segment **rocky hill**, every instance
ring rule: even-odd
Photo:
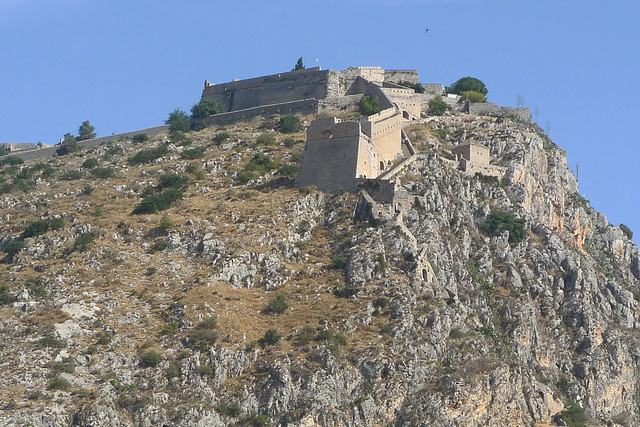
[[[640,252],[620,228],[612,225],[581,196],[564,154],[537,126],[501,117],[481,117],[457,113],[428,119],[404,128],[420,155],[399,177],[413,204],[401,217],[375,218],[356,210],[357,194],[323,194],[311,188],[294,189],[292,179],[303,148],[304,133],[280,134],[274,120],[261,120],[177,135],[125,140],[36,163],[1,160],[0,237],[4,255],[0,293],[0,425],[65,426],[176,426],[273,425],[306,426],[532,426],[554,422],[578,425],[635,425],[640,424],[638,315]],[[497,164],[507,169],[504,179],[467,175],[451,167],[446,155],[452,147],[469,139],[486,146]]]

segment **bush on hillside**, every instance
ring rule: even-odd
[[[624,224],[620,224],[619,227],[626,237],[631,240],[633,239],[633,233],[631,229],[627,226]]]
[[[138,164],[144,164],[149,163],[165,155],[168,151],[167,146],[161,144],[161,146],[148,150],[141,150],[133,156],[127,159],[128,163],[133,165]]]
[[[201,99],[198,103],[193,105],[191,109],[191,119],[199,119],[206,118],[212,115],[219,114],[225,112],[224,104],[215,99]]]
[[[434,115],[441,115],[448,110],[448,105],[444,102],[440,96],[436,96],[436,97],[430,100],[428,104],[429,108],[429,112]]]
[[[277,130],[283,133],[292,133],[300,131],[302,129],[302,125],[299,118],[295,116],[283,116],[278,120]]]
[[[479,92],[475,91],[465,91],[460,93],[464,97],[462,98],[469,100],[469,101],[474,103],[481,102],[486,102],[486,96]]]
[[[167,173],[160,176],[157,187],[158,190],[162,190],[171,188],[181,190],[185,190],[188,188],[190,181],[189,177],[176,174],[172,173]]]
[[[132,141],[136,143],[141,143],[149,140],[149,138],[147,134],[141,133],[142,134],[137,134],[133,136]]]
[[[59,156],[62,156],[79,151],[80,150],[80,146],[77,141],[76,137],[68,133],[64,135],[63,140],[56,150],[56,154]]]
[[[83,163],[82,167],[86,169],[92,169],[98,166],[99,164],[97,159],[95,158],[87,158]]]
[[[496,235],[505,230],[509,231],[509,243],[516,244],[522,241],[526,235],[525,225],[526,221],[523,219],[518,218],[514,215],[508,212],[500,210],[494,210],[481,225],[481,229],[490,235]]]
[[[364,95],[360,101],[359,106],[360,110],[363,115],[369,116],[375,114],[379,112],[379,100],[377,96]]]
[[[146,196],[133,210],[133,214],[152,213],[169,209],[174,202],[183,198],[183,194],[181,190],[173,188],[159,193]]]
[[[191,124],[189,116],[186,112],[178,108],[169,114],[169,118],[164,123],[169,125],[169,132],[186,132],[190,131]]]

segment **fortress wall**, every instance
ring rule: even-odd
[[[205,87],[202,94],[202,99],[213,95],[220,94],[226,90],[230,89],[241,90],[249,89],[261,86],[264,82],[266,80],[277,78],[294,78],[302,76],[309,73],[317,73],[321,71],[320,67],[314,67],[312,68],[263,76],[252,78],[239,80],[218,84],[212,84]]]
[[[342,78],[347,80],[354,81],[357,77],[361,77],[369,81],[379,82],[383,82],[385,77],[385,71],[380,67],[349,67],[349,68],[340,72]]]
[[[305,74],[301,76],[296,76],[295,78],[277,79],[270,81],[265,80],[259,96],[259,101],[260,105],[279,103],[311,98],[322,99],[327,96],[327,73],[316,73],[312,74]]]
[[[37,143],[19,143],[8,142],[4,143],[0,143],[0,147],[1,147],[13,153],[22,151],[38,149],[39,147]]]
[[[421,108],[421,97],[417,95],[413,89],[382,88],[381,91],[394,102],[397,103],[400,108],[407,111],[415,116],[420,116]]]
[[[357,110],[359,107],[359,103],[362,97],[361,93],[356,95],[349,95],[341,97],[332,97],[318,100],[318,113],[322,115],[335,115],[343,113],[346,110]]]
[[[466,159],[462,159],[461,164],[462,168],[466,173],[471,175],[475,175],[475,173],[480,173],[487,176],[494,176],[502,179],[506,171],[506,168],[498,166],[479,163],[475,162],[467,161]]]
[[[356,177],[361,178],[374,178],[380,174],[382,170],[381,167],[386,165],[384,160],[371,142],[361,138],[358,149],[356,171]],[[379,164],[383,161],[383,165]]]
[[[407,82],[415,84],[419,82],[418,71],[414,69],[412,70],[384,70],[384,81],[395,82],[395,83],[402,82]]]
[[[152,137],[168,132],[168,125],[163,125],[134,131],[121,133],[92,139],[78,142],[80,146],[85,149],[92,149],[104,144],[116,141],[126,140],[130,140],[137,134],[145,134],[150,137]],[[52,147],[43,148],[15,153],[10,154],[21,158],[26,161],[33,160],[37,160],[52,157],[56,155],[57,146]]]
[[[342,122],[334,117],[331,118],[315,119],[307,129],[307,141],[312,141],[323,140],[333,138],[338,138],[359,137],[361,132],[361,127],[359,122],[349,121]]]
[[[372,199],[380,203],[387,204],[392,204],[394,200],[395,194],[395,182],[387,180],[382,179],[380,180],[372,180],[364,181],[361,186],[369,195]]]
[[[315,185],[320,191],[331,192],[342,190],[353,192],[357,191],[356,175],[358,154],[358,147],[361,139],[357,136],[326,139],[307,142],[304,149],[300,166],[295,183],[296,187]]]
[[[318,103],[317,99],[306,99],[304,100],[268,105],[213,115],[201,120],[208,126],[219,125],[225,125],[240,121],[249,121],[258,116],[267,116],[275,114],[289,115],[300,114],[304,115],[317,113]]]
[[[321,71],[319,67],[308,69],[272,75],[208,86],[202,91],[202,99],[213,98],[223,103],[229,110],[233,111],[271,104],[287,102],[313,98],[324,98],[327,94],[327,87],[328,71]]]
[[[445,91],[444,86],[441,84],[428,83],[424,83],[421,85],[425,88],[425,93],[439,95],[444,95]]]
[[[396,114],[392,116],[378,121],[373,122],[372,129],[372,139],[376,148],[385,164],[385,171],[386,169],[386,163],[394,161],[397,155],[402,152],[402,134],[402,123],[405,121],[401,114]]]
[[[474,115],[482,115],[503,114],[507,116],[514,117],[523,121],[531,121],[531,113],[529,107],[502,107],[494,103],[469,103],[468,113]]]

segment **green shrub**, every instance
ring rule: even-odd
[[[460,93],[463,97],[471,102],[477,103],[478,102],[486,102],[486,97],[482,93],[475,91],[464,91]]]
[[[169,133],[169,136],[170,142],[176,145],[181,146],[187,146],[191,144],[193,142],[186,136],[185,132],[179,131],[174,131]]]
[[[148,141],[149,139],[148,135],[144,133],[140,133],[142,134],[137,134],[133,136],[132,141],[136,143],[140,143]]]
[[[167,379],[178,378],[181,376],[181,372],[180,368],[177,364],[173,363],[170,363],[166,370],[166,375]]]
[[[185,150],[180,154],[183,159],[187,159],[191,160],[200,158],[204,157],[205,151],[206,151],[206,147],[199,147],[195,148],[192,148]]]
[[[91,175],[96,178],[101,179],[105,179],[112,178],[115,174],[113,169],[105,167],[97,167],[90,170]]]
[[[283,312],[288,308],[288,304],[286,300],[286,296],[282,294],[279,294],[272,300],[267,304],[267,312],[275,314],[279,314]]]
[[[193,105],[191,109],[191,118],[196,119],[201,118],[205,118],[211,115],[219,114],[225,112],[224,105],[215,99],[201,99],[198,103]]]
[[[284,116],[279,119],[279,121],[276,129],[283,133],[293,133],[302,130],[302,125],[299,118],[295,116]]]
[[[176,189],[184,191],[188,188],[190,181],[189,177],[176,174],[172,173],[167,173],[160,176],[158,181],[157,190],[172,189]]]
[[[10,288],[8,284],[2,284],[4,285],[0,285],[0,306],[7,305],[9,305],[16,301],[16,296],[12,294]]]
[[[81,194],[85,195],[89,195],[93,193],[94,187],[89,184],[86,184],[81,191]]]
[[[348,258],[347,257],[347,256],[343,254],[339,254],[339,255],[334,256],[332,260],[332,266],[337,269],[343,269],[346,267]]]
[[[338,288],[334,291],[334,295],[338,297],[347,298],[348,298],[357,294],[358,292],[358,288],[349,286],[345,286],[345,287]]]
[[[5,156],[0,162],[0,164],[5,165],[15,165],[22,164],[25,162],[22,158],[14,156]]]
[[[298,170],[298,166],[294,164],[283,164],[278,167],[277,172],[280,175],[290,178],[294,178],[297,174]]]
[[[147,196],[137,205],[135,207],[133,211],[134,214],[149,213],[154,213],[168,209],[171,207],[172,203],[183,198],[183,193],[179,189],[171,188],[165,191]]]
[[[133,165],[150,163],[159,158],[167,154],[168,150],[167,146],[162,145],[155,148],[147,150],[141,150],[133,156],[128,159],[128,163]]]
[[[424,93],[425,89],[423,85],[419,83],[413,83],[406,81],[401,81],[397,83],[399,84],[399,85],[414,89],[416,93]]]
[[[381,297],[380,297],[373,301],[373,307],[379,309],[383,310],[387,308],[390,302],[387,298]]]
[[[59,156],[62,156],[76,152],[80,150],[80,146],[77,141],[76,137],[68,133],[64,135],[64,139],[62,143],[61,143],[56,150],[56,154]]]
[[[169,118],[164,123],[169,125],[169,132],[175,132],[177,131],[182,132],[189,132],[191,123],[189,116],[184,110],[177,109],[169,114]]]
[[[64,221],[62,218],[58,217],[53,217],[55,218],[50,218],[48,221],[49,229],[54,230],[58,230],[64,227]]]
[[[174,224],[170,216],[166,214],[165,214],[161,217],[160,221],[159,228],[164,231],[171,230],[169,229],[173,228]]]
[[[4,245],[2,249],[6,254],[5,261],[9,260],[19,253],[25,246],[24,241],[20,240],[12,240]]]
[[[14,179],[13,183],[13,187],[17,189],[26,193],[35,188],[36,187],[35,180],[33,179]]]
[[[444,102],[440,96],[437,96],[430,100],[428,104],[429,108],[429,112],[434,115],[441,115],[448,110],[448,105]]]
[[[196,328],[189,333],[189,338],[188,345],[193,348],[197,349],[203,352],[208,350],[218,339],[219,335],[217,331],[215,330],[204,328]]]
[[[230,137],[229,133],[225,132],[224,132],[216,134],[212,139],[213,141],[216,145],[220,145],[223,142],[230,138]]]
[[[63,180],[68,181],[81,179],[83,176],[82,171],[75,169],[71,169],[73,170],[66,170],[61,172],[60,178]]]
[[[566,426],[571,427],[581,427],[586,426],[586,422],[588,419],[584,409],[577,403],[574,401],[569,401],[565,408],[557,417],[564,422]]]
[[[94,242],[94,238],[95,236],[93,232],[87,232],[89,233],[84,233],[80,235],[76,238],[74,242],[73,249],[75,251],[83,252],[87,250]]]
[[[270,329],[268,330],[267,330],[263,338],[260,340],[262,345],[265,346],[270,345],[274,345],[278,344],[282,336],[274,329]]]
[[[263,133],[258,136],[256,143],[259,145],[267,145],[267,146],[271,145],[275,145],[276,141],[276,139],[274,135],[270,133]]]
[[[360,101],[359,106],[360,110],[363,115],[369,116],[375,114],[379,112],[379,100],[377,96],[364,95]]]
[[[445,88],[447,93],[454,94],[462,94],[462,92],[473,91],[480,93],[485,96],[488,94],[488,90],[483,82],[476,78],[470,77],[463,77],[455,82],[450,86]]]
[[[308,325],[305,325],[298,333],[296,337],[295,342],[299,345],[306,345],[310,343],[313,339],[316,332],[316,330],[312,327]]]
[[[242,409],[239,403],[234,401],[234,402],[221,401],[215,406],[216,411],[222,415],[226,416],[237,417],[242,413]]]
[[[82,167],[86,169],[91,169],[97,167],[99,164],[98,160],[95,158],[87,158],[83,163]]]
[[[152,350],[143,354],[141,358],[140,364],[144,367],[157,367],[159,363],[161,363],[164,357],[159,353],[153,350]]]
[[[518,218],[514,215],[505,211],[499,210],[493,211],[481,225],[481,229],[490,235],[495,235],[505,230],[509,231],[509,243],[516,244],[524,240],[526,233],[525,228],[526,220]]]
[[[49,221],[45,220],[36,220],[36,221],[29,223],[25,228],[22,235],[25,238],[41,235],[46,233],[49,228]]]
[[[449,337],[455,339],[456,339],[464,337],[464,335],[465,335],[463,331],[457,328],[453,328],[450,330]]]
[[[65,341],[59,340],[51,336],[46,336],[41,338],[38,342],[38,343],[41,347],[54,348],[63,348],[67,345]]]
[[[0,146],[0,157],[8,155],[11,151],[7,149],[3,146]]]
[[[71,387],[71,384],[66,379],[56,376],[49,380],[49,381],[47,385],[47,389],[52,390],[65,390]]]
[[[95,217],[99,217],[103,215],[104,213],[104,209],[102,205],[96,205],[94,211],[94,215]]]
[[[251,180],[264,175],[278,166],[277,162],[276,162],[266,155],[261,153],[256,153],[244,167],[242,171],[237,175],[240,182],[245,184]]]
[[[72,357],[65,357],[62,361],[58,362],[54,362],[50,367],[51,371],[54,373],[71,373],[75,372],[76,365]]]
[[[619,227],[623,233],[628,239],[632,240],[633,238],[633,233],[631,229],[627,226],[624,224],[620,224]]]

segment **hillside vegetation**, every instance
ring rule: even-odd
[[[577,193],[577,183],[565,163],[565,154],[535,126],[502,118],[452,114],[429,118],[404,129],[421,155],[399,178],[413,205],[400,219],[354,216],[357,194],[323,194],[312,188],[292,188],[303,148],[304,129],[276,130],[288,121],[278,117],[175,135],[124,140],[35,163],[3,162],[0,231],[3,254],[0,305],[1,356],[0,423],[11,425],[295,425],[403,426],[418,425],[529,425],[562,419],[630,425],[640,419],[635,401],[638,391],[638,250],[619,227],[612,226]],[[508,169],[504,179],[463,175],[446,158],[451,147],[468,138],[489,147],[495,163]]]

